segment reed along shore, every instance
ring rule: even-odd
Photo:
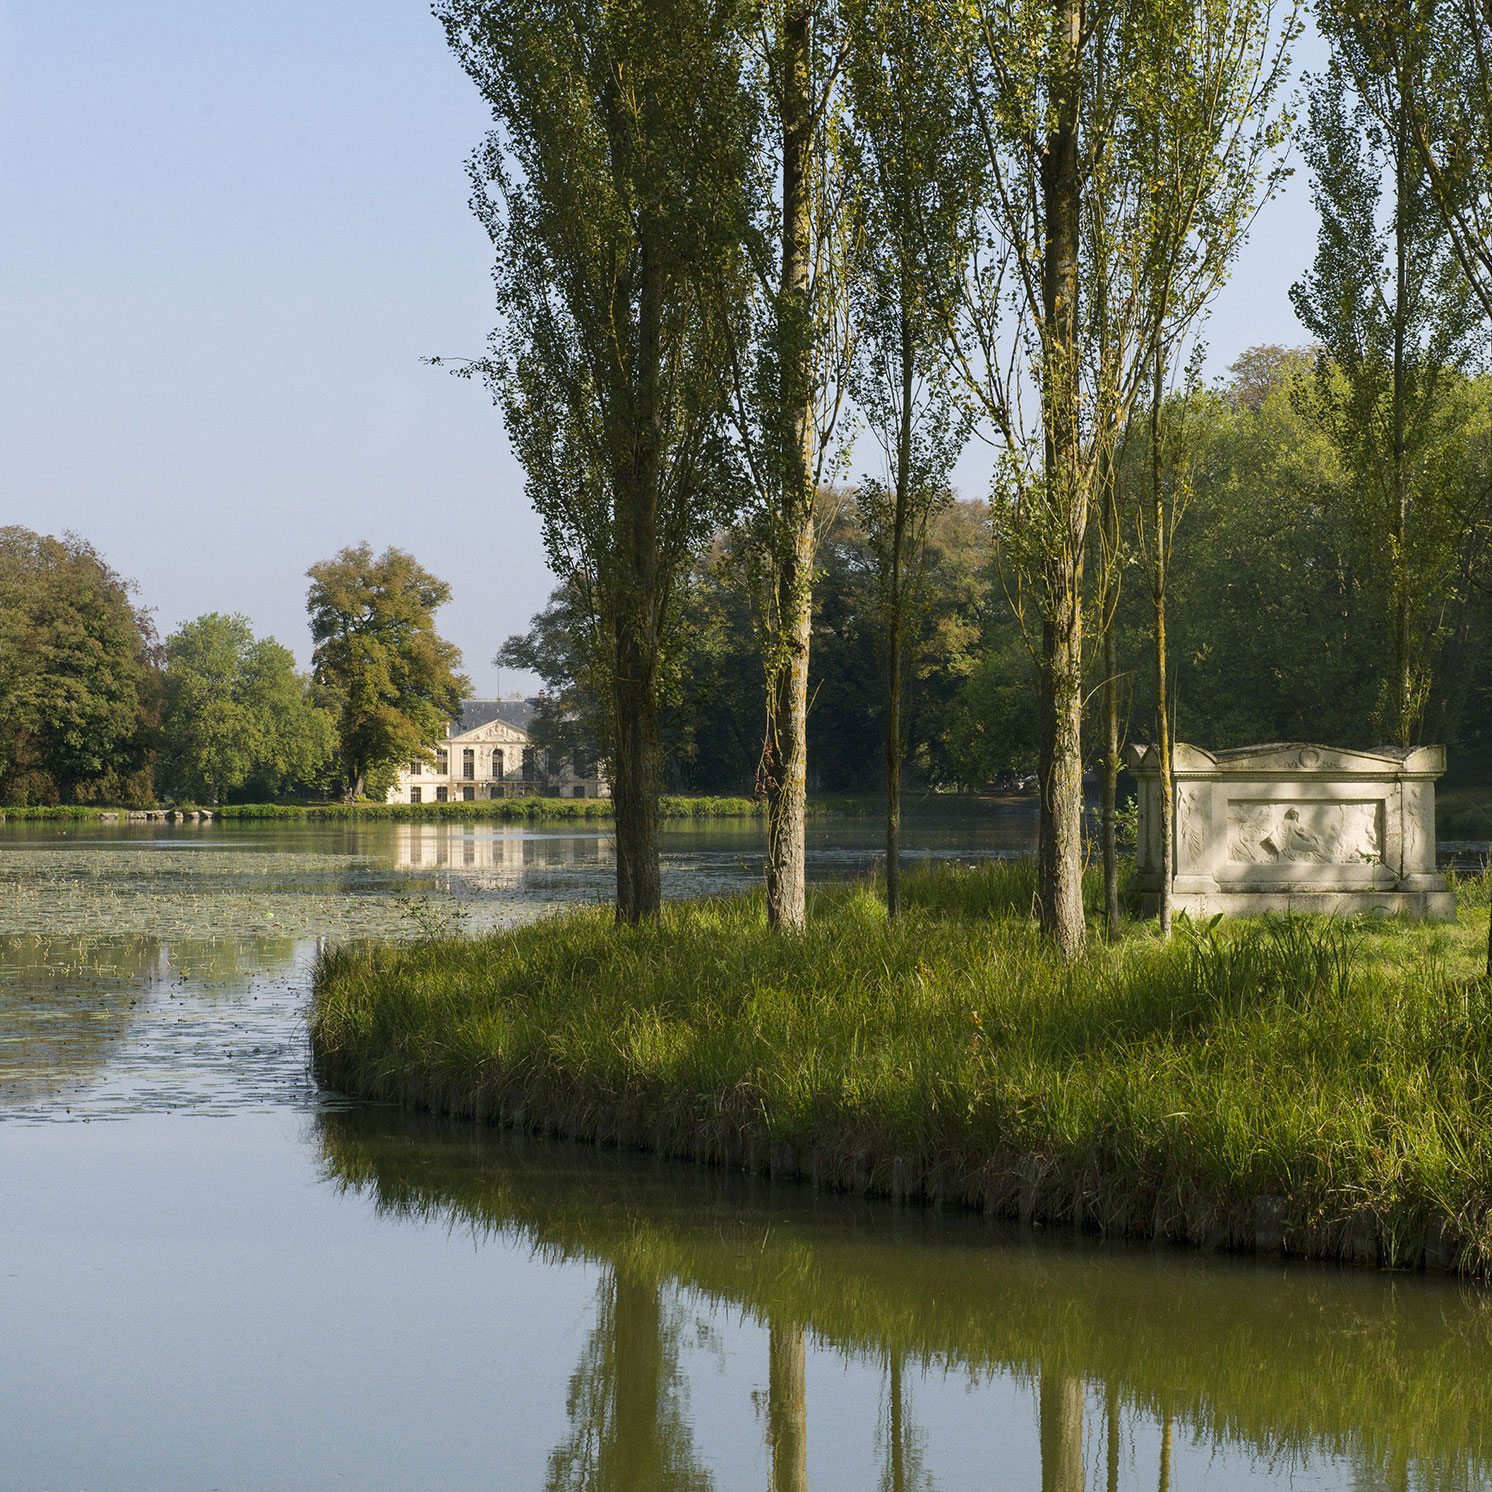
[[[1491,875],[1460,880],[1457,924],[1283,918],[1186,928],[1164,945],[1144,923],[1066,966],[1049,951],[1029,916],[1035,873],[1028,862],[923,870],[905,877],[905,916],[890,924],[872,886],[846,883],[814,891],[807,932],[786,937],[768,929],[759,895],[670,904],[657,925],[617,928],[605,910],[579,910],[485,938],[333,946],[319,958],[310,1036],[321,1080],[351,1095],[782,1176],[803,1176],[819,1187],[969,1206],[1026,1222],[1386,1266],[1492,1273],[1492,990],[1481,973]]]

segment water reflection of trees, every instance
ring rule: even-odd
[[[51,1095],[73,1092],[102,1075],[126,1043],[136,1022],[174,986],[188,984],[194,994],[231,997],[246,992],[255,979],[290,966],[297,948],[292,939],[248,938],[163,939],[135,936],[22,934],[0,936],[0,1102],[25,1105]]]
[[[678,1366],[679,1324],[665,1312],[656,1282],[613,1270],[605,1274],[598,1295],[597,1317],[570,1381],[567,1398],[568,1434],[550,1455],[547,1492],[630,1492],[634,1489],[704,1489],[711,1483],[694,1458],[682,1373]]]
[[[1492,1305],[1484,1291],[1443,1282],[1051,1240],[1037,1247],[989,1225],[810,1194],[745,1178],[620,1157],[610,1152],[506,1139],[492,1132],[378,1110],[319,1116],[318,1136],[329,1175],[372,1196],[382,1210],[522,1239],[548,1258],[596,1260],[642,1295],[636,1317],[651,1321],[660,1289],[727,1303],[767,1327],[768,1435],[773,1492],[803,1492],[809,1423],[804,1380],[805,1337],[885,1368],[878,1445],[886,1492],[920,1492],[931,1486],[906,1392],[908,1369],[961,1367],[976,1380],[1006,1374],[1034,1387],[1044,1492],[1074,1492],[1120,1485],[1122,1426],[1144,1426],[1156,1459],[1128,1466],[1124,1483],[1171,1492],[1178,1444],[1259,1456],[1277,1470],[1329,1458],[1349,1463],[1362,1492],[1465,1492],[1492,1482]],[[676,1353],[662,1327],[638,1331],[657,1367],[640,1398],[639,1446],[656,1445],[640,1488],[706,1484],[692,1464]],[[623,1348],[615,1307],[596,1327],[619,1365]],[[596,1488],[621,1484],[581,1474],[554,1486]]]
[[[27,1103],[87,1081],[104,1068],[126,1038],[135,1015],[162,967],[162,949],[154,939],[43,935],[0,936],[0,1103]]]

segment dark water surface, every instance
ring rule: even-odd
[[[205,1489],[860,1489],[1446,1489],[1492,1488],[1492,1293],[1455,1282],[1032,1237],[965,1217],[836,1198],[673,1163],[423,1119],[318,1093],[306,1067],[306,981],[318,938],[494,925],[609,892],[610,842],[594,829],[301,825],[62,835],[6,830],[0,841],[0,1490]],[[761,829],[732,824],[669,834],[666,881],[672,894],[748,884],[760,868]],[[922,853],[966,857],[1027,847],[1035,821],[920,822],[908,839]],[[871,821],[815,825],[816,874],[853,873],[873,860],[879,829]]]

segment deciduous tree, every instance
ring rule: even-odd
[[[806,807],[810,652],[817,543],[845,399],[850,344],[844,265],[849,224],[840,137],[844,43],[834,0],[771,0],[757,11],[757,95],[765,122],[755,176],[778,187],[757,196],[749,246],[755,296],[732,334],[736,426],[755,501],[746,527],[756,564],[755,587],[766,684],[765,736],[757,778],[768,803],[768,839],[765,872],[768,917],[774,927],[801,929],[806,919],[805,811]]]
[[[183,625],[166,640],[159,774],[165,787],[179,798],[217,804],[253,780],[273,797],[291,786],[312,785],[330,765],[337,745],[332,717],[310,700],[308,681],[297,675],[292,654],[272,638],[256,639],[246,616],[211,613]]]
[[[147,803],[154,800],[148,743],[159,702],[153,632],[148,614],[133,602],[133,584],[119,576],[88,543],[75,535],[43,536],[19,527],[0,528],[0,801],[15,803],[106,802]]]
[[[860,483],[856,504],[875,562],[884,640],[887,906],[892,918],[900,912],[900,831],[908,611],[918,590],[922,544],[931,512],[952,498],[947,479],[968,432],[953,399],[944,344],[945,318],[966,258],[978,166],[969,100],[961,85],[959,49],[923,0],[845,0],[848,113],[846,149],[854,208],[847,288],[855,320],[857,356],[851,370],[851,389],[883,458],[883,472]]]
[[[435,7],[454,52],[492,109],[495,128],[472,162],[475,208],[498,252],[495,279],[503,322],[480,369],[493,387],[543,525],[551,565],[594,618],[605,645],[598,658],[608,719],[617,833],[617,917],[632,921],[657,914],[661,900],[656,807],[661,783],[658,683],[673,620],[679,567],[738,501],[721,423],[726,389],[726,327],[739,283],[753,111],[742,79],[742,12],[736,0],[504,0],[443,0]]]
[[[1273,105],[1294,25],[1273,26],[1273,0],[1026,0],[1014,5],[990,2],[972,7],[967,53],[986,182],[980,239],[952,336],[965,387],[1005,452],[996,517],[1003,547],[1038,618],[1042,724],[1039,895],[1042,923],[1068,957],[1084,946],[1081,869],[1084,566],[1094,495],[1116,436],[1153,371],[1158,344],[1175,346],[1224,273],[1256,193],[1260,164],[1279,137]],[[1037,389],[1039,418],[1023,414],[1027,386]]]
[[[1381,79],[1365,76],[1373,102],[1350,90],[1339,54],[1312,88],[1309,129],[1302,142],[1320,218],[1317,253],[1310,271],[1290,292],[1297,314],[1319,343],[1313,406],[1352,479],[1351,501],[1363,532],[1363,573],[1379,577],[1393,647],[1382,714],[1386,735],[1403,747],[1415,741],[1429,689],[1429,638],[1440,597],[1453,579],[1460,536],[1440,454],[1453,446],[1468,415],[1462,372],[1476,350],[1484,324],[1413,139],[1410,116],[1385,97]]]
[[[308,606],[313,643],[313,678],[321,698],[336,719],[340,773],[348,796],[362,795],[370,773],[408,759],[427,757],[471,685],[459,671],[460,651],[436,633],[433,614],[449,599],[449,587],[424,569],[407,553],[392,546],[377,558],[365,542],[309,568]]]

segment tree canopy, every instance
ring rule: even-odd
[[[43,536],[18,526],[0,529],[0,799],[9,803],[148,802],[153,798],[148,744],[158,704],[153,631],[149,617],[133,600],[133,585],[118,575],[87,542],[75,535]]]
[[[340,780],[348,795],[361,795],[369,785],[370,774],[391,769],[397,762],[426,757],[471,685],[460,670],[460,650],[437,634],[433,614],[449,599],[449,586],[422,568],[409,554],[392,546],[377,557],[365,541],[309,568],[308,606],[313,643],[313,678],[320,698],[336,720]]]
[[[180,799],[216,804],[250,785],[256,798],[275,799],[289,790],[313,786],[332,765],[336,744],[332,717],[309,698],[309,682],[297,674],[292,653],[272,638],[255,639],[246,616],[210,613],[182,626],[166,640],[160,756],[157,775],[160,787]]]

